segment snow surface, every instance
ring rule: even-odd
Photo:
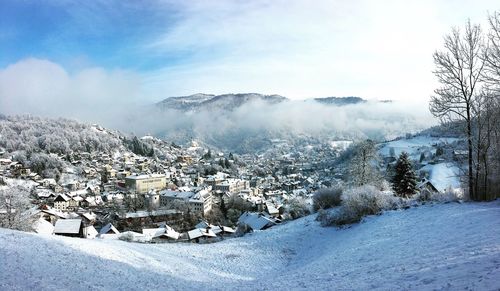
[[[72,290],[93,289],[102,290],[159,289],[164,290],[197,288],[220,289],[353,289],[357,290],[448,289],[499,290],[500,280],[500,200],[489,203],[478,203],[429,205],[407,210],[387,212],[380,216],[368,217],[365,222],[346,229],[323,228],[310,216],[240,238],[230,239],[214,244],[141,244],[112,240],[90,240],[22,233],[0,228],[0,290],[31,289]]]
[[[455,142],[461,139],[456,138],[448,138],[438,137],[422,136],[421,135],[408,139],[401,139],[384,143],[384,145],[379,151],[381,155],[386,156],[390,156],[390,149],[393,148],[396,156],[397,157],[404,151],[408,153],[414,159],[418,159],[420,154],[419,149],[424,147],[428,148],[435,144],[447,144]],[[435,147],[432,152],[435,153]]]

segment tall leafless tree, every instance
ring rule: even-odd
[[[468,191],[471,199],[475,200],[479,199],[475,190],[475,184],[473,164],[473,129],[474,113],[477,111],[475,101],[482,88],[482,74],[485,67],[485,40],[479,25],[472,25],[469,20],[465,26],[465,30],[463,33],[457,28],[453,29],[451,34],[445,36],[444,41],[444,50],[435,52],[433,56],[436,69],[434,72],[441,86],[433,92],[437,95],[431,96],[430,111],[443,122],[452,121],[465,121],[468,152]]]
[[[488,34],[488,42],[489,40],[488,53],[485,57],[486,64],[484,75],[486,81],[496,89],[500,89],[500,12],[495,12],[488,17],[490,28]]]
[[[497,194],[500,190],[500,12],[494,12],[488,18],[490,27],[488,34],[488,50],[485,56],[485,69],[483,73],[484,79],[488,87],[488,93],[487,98],[484,103],[484,117],[482,121],[484,134],[483,135],[485,140],[484,145],[485,150],[483,151],[482,160],[483,166],[485,171],[484,176],[484,184],[486,188],[487,199],[494,199]]]

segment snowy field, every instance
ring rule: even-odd
[[[420,155],[419,149],[424,148],[430,148],[434,144],[440,144],[442,143],[447,144],[455,142],[460,139],[454,138],[450,138],[423,136],[418,136],[408,139],[401,139],[384,143],[384,145],[379,151],[382,156],[390,156],[390,151],[393,147],[396,158],[404,151],[408,153],[414,159],[418,159]],[[431,150],[435,154],[435,148]]]
[[[130,290],[137,289],[150,290],[159,289],[164,290],[197,288],[220,289],[320,289],[393,290],[410,289],[425,290],[436,289],[455,290],[467,288],[474,290],[499,290],[500,283],[500,200],[489,203],[480,203],[429,205],[367,218],[365,222],[346,229],[321,228],[312,216],[239,238],[208,245],[188,244],[137,244],[111,240],[88,240],[30,234],[0,229],[0,290],[88,290]]]

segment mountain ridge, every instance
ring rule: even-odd
[[[284,102],[293,102],[289,98],[276,94],[267,95],[258,93],[229,93],[217,95],[213,94],[197,93],[192,95],[172,97],[168,97],[154,104],[161,109],[166,110],[171,109],[183,111],[197,111],[205,109],[219,109],[223,108],[227,110],[233,110],[251,102],[263,102],[267,104],[272,105]],[[360,97],[352,96],[347,96],[345,97],[323,97],[311,98],[295,102],[308,102],[312,101],[325,105],[339,106],[363,103],[368,101]]]

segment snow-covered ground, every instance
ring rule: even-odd
[[[86,289],[108,290],[157,289],[163,290],[197,288],[220,289],[351,289],[360,290],[441,289],[454,290],[468,288],[474,290],[498,290],[500,286],[500,200],[489,203],[478,203],[430,205],[402,211],[392,211],[379,216],[367,218],[365,222],[346,229],[322,228],[311,216],[264,231],[210,245],[186,244],[138,244],[112,240],[88,240],[30,234],[0,229],[0,290],[27,289],[81,290]]]
[[[415,159],[419,158],[420,153],[419,149],[424,148],[431,148],[432,145],[437,144],[447,144],[455,142],[459,140],[458,138],[450,138],[438,137],[422,136],[420,135],[409,139],[405,139],[405,138],[385,143],[379,151],[382,156],[390,156],[390,151],[392,147],[396,157],[400,155],[404,150],[406,152]],[[436,148],[432,148],[432,152],[435,153]]]

